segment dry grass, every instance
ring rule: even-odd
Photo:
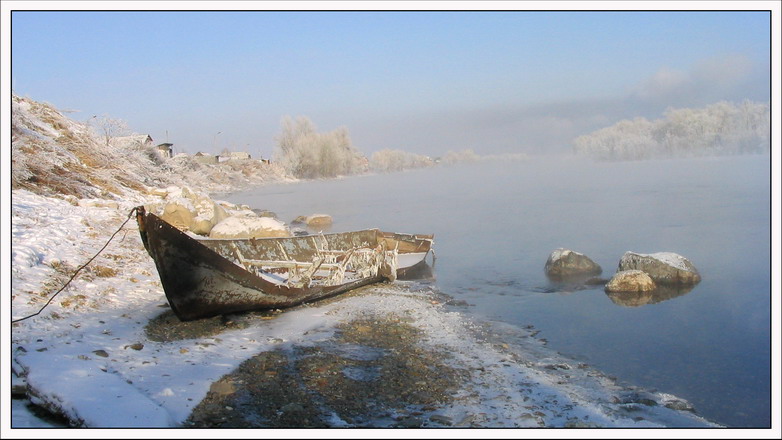
[[[109,278],[114,277],[120,272],[115,269],[110,267],[97,265],[97,266],[92,267],[91,271],[95,276],[103,278]]]

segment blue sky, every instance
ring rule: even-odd
[[[271,156],[282,116],[307,116],[322,132],[346,126],[356,147],[367,155],[387,147],[436,156],[451,150],[472,149],[480,154],[526,152],[531,154],[569,151],[569,139],[625,118],[660,117],[666,107],[697,107],[723,100],[768,100],[770,75],[770,14],[758,11],[729,12],[465,11],[437,12],[413,11],[298,11],[136,12],[18,11],[11,14],[11,85],[16,94],[51,103],[78,121],[100,114],[126,121],[133,132],[150,134],[158,142],[172,141],[176,152],[246,150],[254,155]],[[86,3],[86,7],[100,8],[102,3]]]

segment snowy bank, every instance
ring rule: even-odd
[[[492,330],[449,308],[432,286],[408,284],[379,285],[331,300],[248,321],[248,325],[235,329],[227,327],[216,335],[161,342],[150,339],[144,327],[169,309],[153,263],[144,250],[134,221],[128,222],[115,239],[40,315],[11,325],[13,370],[26,381],[31,401],[67,416],[73,426],[86,427],[160,428],[181,426],[215,382],[257,353],[318,345],[330,339],[339,325],[370,316],[394,316],[403,318],[422,333],[417,343],[470,375],[446,405],[429,408],[421,427],[465,426],[502,427],[715,427],[686,409],[687,403],[672,396],[623,387],[588,366],[571,362],[548,349],[526,329],[495,326]],[[36,312],[67,280],[74,270],[92,257],[124,221],[135,202],[124,202],[116,209],[70,203],[20,190],[13,193],[11,319],[18,319]],[[27,413],[15,405],[11,427],[19,428],[31,424]],[[333,427],[351,426],[335,415]]]

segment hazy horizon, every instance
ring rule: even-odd
[[[255,156],[271,157],[283,116],[306,116],[323,132],[346,126],[354,145],[365,154],[388,148],[435,156],[468,148],[480,154],[522,153],[535,154],[567,152],[576,136],[634,117],[660,118],[667,107],[701,107],[721,101],[770,101],[770,12],[766,11],[419,11],[54,11],[36,11],[25,4],[27,10],[11,12],[11,88],[17,94],[50,103],[78,122],[99,114],[125,120],[132,132],[150,134],[156,142],[172,142],[176,152],[243,150]]]

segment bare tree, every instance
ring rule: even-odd
[[[108,117],[110,116],[104,114],[100,116],[93,116],[89,121],[95,124],[96,129],[105,141],[105,145],[109,146],[111,139],[118,136],[128,135],[129,129],[127,124],[124,120]]]

